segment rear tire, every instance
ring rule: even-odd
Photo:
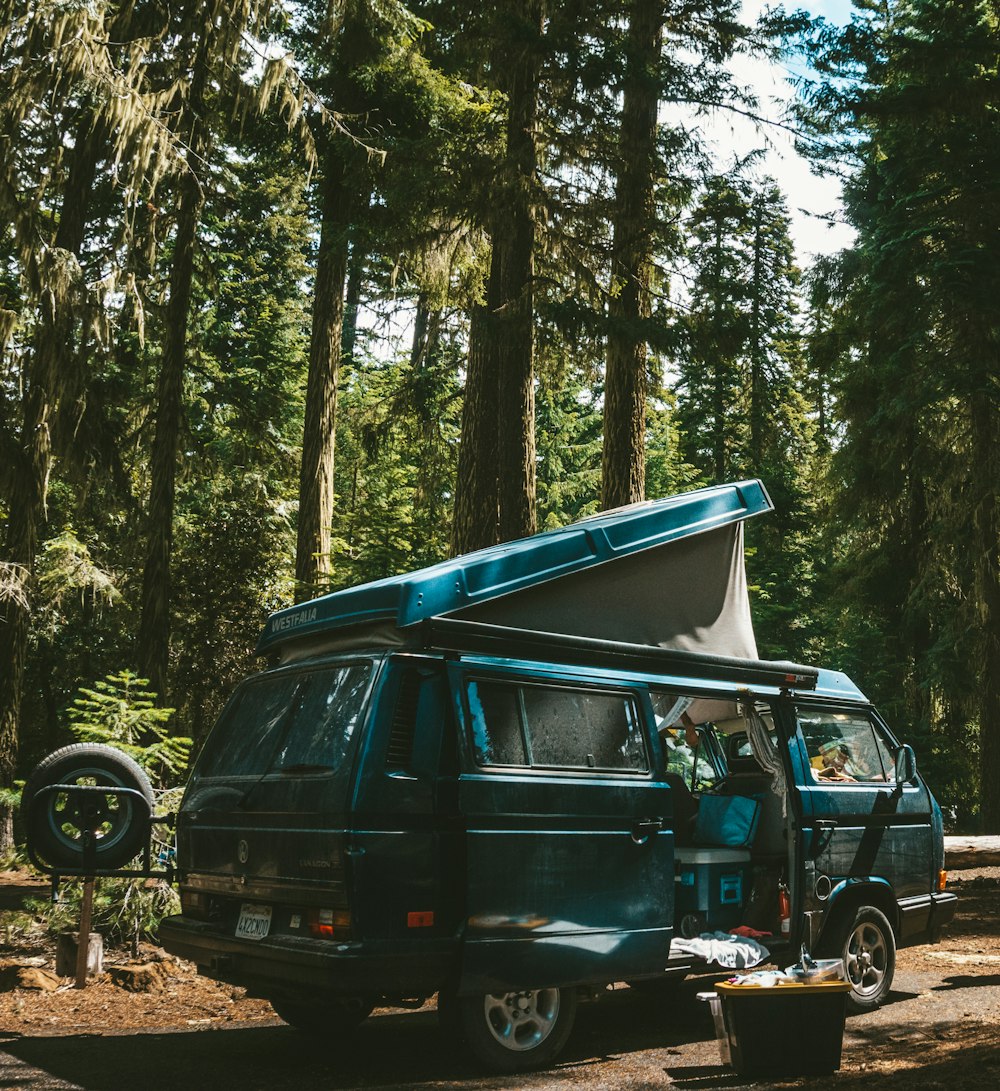
[[[270,998],[269,1002],[277,1015],[285,1022],[296,1029],[311,1035],[342,1036],[353,1030],[365,1020],[374,1008],[374,1002],[364,997],[346,997],[341,999],[307,1002],[289,1001],[282,998]]]
[[[850,916],[843,921],[823,947],[828,957],[843,959],[847,978],[852,987],[847,998],[847,1011],[857,1014],[875,1011],[888,996],[894,975],[896,946],[893,930],[884,914],[873,906],[861,906]]]
[[[577,991],[563,987],[461,997],[439,995],[438,1006],[440,1022],[447,1035],[457,1034],[473,1057],[493,1072],[511,1074],[544,1067],[552,1063],[564,1047],[572,1031],[578,1004]]]

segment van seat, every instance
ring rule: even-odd
[[[772,789],[770,776],[754,763],[758,773],[730,773],[717,790],[725,794],[756,797],[761,801],[761,814],[752,846],[755,857],[782,858],[787,854],[786,820],[782,812],[781,799]]]
[[[747,776],[751,775],[766,776],[766,771],[751,754],[746,756],[739,756],[727,757],[726,762],[729,776]]]

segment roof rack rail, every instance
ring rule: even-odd
[[[431,618],[418,623],[414,628],[420,635],[425,647],[446,651],[493,654],[508,658],[535,659],[636,670],[651,673],[668,671],[699,679],[724,678],[729,681],[803,690],[815,690],[820,675],[817,668],[780,661],[761,661],[613,641],[446,618]]]

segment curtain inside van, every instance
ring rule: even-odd
[[[536,586],[450,615],[463,619],[535,630],[747,658],[757,658],[757,649],[751,620],[743,555],[743,526],[740,522],[675,541]]]

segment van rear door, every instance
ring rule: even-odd
[[[338,920],[347,922],[348,894],[345,872],[345,846],[354,762],[379,661],[369,658],[268,672],[246,681],[236,692],[212,732],[195,767],[178,818],[178,856],[183,888],[197,893],[212,905],[211,915],[220,929],[239,938],[258,939],[286,932],[293,935],[307,932],[311,913],[338,911]]]
[[[659,972],[667,965],[674,910],[674,870],[670,788],[654,771],[660,763],[646,728],[648,699],[640,690],[526,673],[516,675],[465,664],[451,667],[453,695],[462,729],[462,768],[459,780],[459,804],[466,826],[466,926],[459,992],[465,994],[626,979]]]

